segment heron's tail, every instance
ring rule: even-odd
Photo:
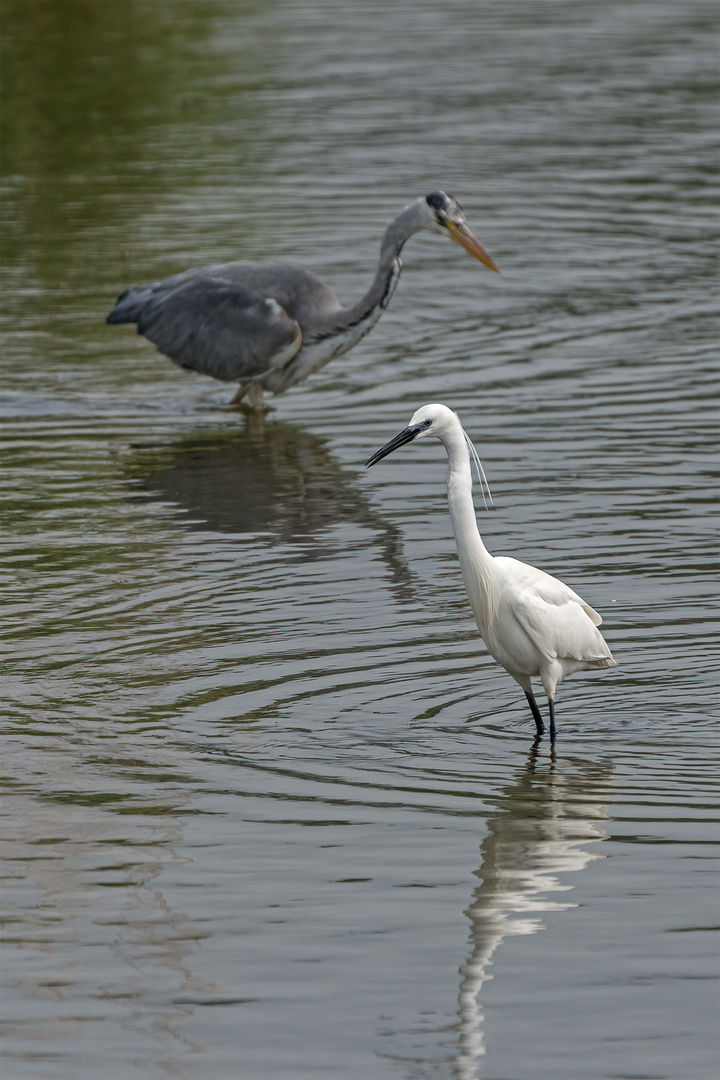
[[[138,322],[148,302],[153,296],[156,286],[154,284],[133,287],[127,290],[120,295],[114,307],[105,319],[107,324],[133,323]]]

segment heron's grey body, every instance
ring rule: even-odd
[[[122,294],[107,319],[108,323],[137,323],[138,330],[177,364],[228,382],[239,382],[237,401],[254,386],[256,405],[261,399],[261,388],[278,395],[354,346],[373,326],[394,294],[401,271],[400,253],[407,238],[423,228],[448,234],[492,269],[498,269],[466,226],[460,207],[451,197],[439,192],[412,202],[391,221],[384,234],[378,268],[371,286],[361,300],[353,306],[343,308],[330,288],[306,269],[292,264],[241,261],[195,268],[159,282],[137,286]]]

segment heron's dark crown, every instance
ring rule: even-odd
[[[442,213],[448,216],[462,215],[462,209],[455,199],[444,192],[440,191],[431,193],[426,196],[426,202],[433,211]]]

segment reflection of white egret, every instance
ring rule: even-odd
[[[540,675],[548,699],[551,741],[555,738],[554,696],[556,686],[568,675],[583,669],[616,666],[609,649],[597,627],[603,619],[581,597],[561,581],[536,568],[512,558],[492,556],[484,546],[478,530],[472,497],[471,450],[482,478],[485,474],[475,451],[456,414],[442,404],[429,404],[416,411],[408,426],[367,461],[369,467],[405,443],[432,435],[441,440],[448,454],[448,501],[463,579],[474,614],[488,651],[524,689],[540,737],[545,727],[531,687],[531,677]]]
[[[553,894],[570,891],[573,886],[561,881],[558,876],[583,869],[600,854],[585,850],[585,845],[606,839],[606,834],[597,823],[607,817],[606,805],[613,769],[612,765],[595,765],[579,773],[560,772],[554,761],[544,773],[537,772],[535,749],[517,782],[505,789],[497,804],[504,812],[489,820],[488,834],[481,846],[482,864],[476,873],[480,880],[466,914],[471,924],[472,953],[460,970],[462,978],[459,991],[459,1053],[454,1066],[458,1080],[479,1080],[479,1059],[485,1054],[483,1010],[479,995],[485,982],[494,976],[489,972],[497,948],[506,936],[532,934],[543,928],[541,913],[576,906],[572,901],[552,899]]]

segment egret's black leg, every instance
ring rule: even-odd
[[[554,701],[552,698],[548,698],[548,702],[550,718],[550,735],[551,743],[554,743],[556,734],[554,710]]]
[[[536,700],[532,692],[533,691],[525,691],[527,700],[536,724],[537,734],[538,739],[544,732],[544,723]]]

